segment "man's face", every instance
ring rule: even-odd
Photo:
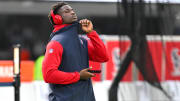
[[[59,13],[61,15],[63,19],[63,23],[66,24],[70,24],[74,22],[75,21],[77,21],[77,17],[71,6],[67,5],[62,6],[58,11],[58,15]]]

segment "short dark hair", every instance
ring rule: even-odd
[[[49,21],[50,19],[51,24],[55,25],[55,23],[54,23],[52,18],[51,15],[51,10],[53,10],[53,13],[56,15],[58,11],[61,7],[65,5],[70,5],[68,3],[64,2],[59,2],[53,5],[52,6],[49,14],[48,15]]]

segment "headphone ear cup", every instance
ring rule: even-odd
[[[54,19],[53,20],[55,24],[60,25],[63,23],[62,17],[59,15],[55,15]]]

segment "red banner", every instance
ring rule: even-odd
[[[113,80],[114,76],[115,77],[118,70],[119,69],[121,60],[124,58],[127,52],[130,45],[130,41],[126,41],[127,40],[123,41],[107,41],[107,47],[109,55],[110,60],[106,63],[106,80]],[[128,68],[128,70],[122,80],[123,81],[131,81],[132,79],[132,66],[131,64]]]
[[[166,80],[180,80],[180,42],[166,42],[166,56],[165,54],[166,58]]]
[[[0,82],[13,82],[13,61],[0,61]],[[21,65],[20,71],[21,73],[21,81],[26,82],[28,82],[33,81],[34,69],[34,62],[32,61],[22,61],[20,65]]]
[[[152,57],[152,61],[154,66],[154,68],[159,80],[161,81],[162,79],[161,75],[162,77],[162,43],[159,41],[149,41],[148,44],[148,48]],[[141,74],[139,72],[139,80],[143,80],[143,78]]]

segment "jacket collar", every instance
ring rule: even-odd
[[[53,33],[54,32],[56,32],[61,29],[67,26],[68,26],[73,24],[63,24],[61,25],[54,25]]]

